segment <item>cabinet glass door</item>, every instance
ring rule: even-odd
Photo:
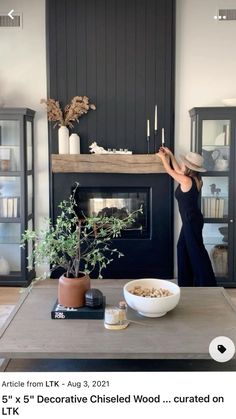
[[[205,168],[209,171],[229,171],[230,149],[230,120],[204,120],[202,123],[202,153],[204,160]]]
[[[230,120],[202,120],[202,154],[204,158],[204,165],[209,173],[202,177],[203,181],[202,196],[202,211],[205,221],[203,232],[204,243],[209,254],[215,274],[217,278],[228,278],[229,274],[228,257],[228,227],[229,205],[229,175],[230,151]]]
[[[20,160],[20,121],[16,120],[0,120],[0,171],[3,172],[16,171],[20,171],[21,167]]]

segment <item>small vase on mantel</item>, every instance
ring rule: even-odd
[[[69,129],[65,126],[62,125],[58,130],[58,153],[61,154],[68,154],[69,152]]]
[[[78,134],[74,133],[72,133],[69,138],[69,153],[72,154],[80,154],[80,138]]]

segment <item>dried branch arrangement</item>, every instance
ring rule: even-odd
[[[54,121],[55,123],[53,127],[57,125],[62,126],[69,126],[71,129],[73,126],[73,122],[79,122],[79,118],[83,115],[87,113],[90,109],[95,110],[96,108],[94,104],[90,104],[88,96],[75,96],[69,104],[68,103],[62,111],[59,102],[53,99],[42,99],[40,103],[45,104],[46,106],[48,118],[49,121]]]

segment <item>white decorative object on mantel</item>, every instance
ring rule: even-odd
[[[65,126],[60,126],[60,127],[58,130],[58,153],[61,154],[69,154],[69,129]]]
[[[107,150],[100,146],[98,146],[96,142],[94,142],[89,146],[90,150],[90,153],[99,154],[132,154],[132,151],[126,150],[128,149],[124,149],[116,150],[117,149],[109,150],[109,149]]]
[[[80,154],[80,138],[78,134],[74,133],[72,133],[69,138],[69,154]]]
[[[2,256],[0,256],[0,275],[9,275],[10,271],[10,267],[8,261]]]

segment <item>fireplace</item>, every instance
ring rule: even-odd
[[[127,217],[132,212],[142,208],[142,212],[137,212],[134,216],[134,222],[122,232],[121,237],[125,239],[132,238],[146,238],[150,237],[150,200],[151,192],[150,188],[146,188],[140,187],[136,188],[124,187],[93,187],[87,188],[81,186],[76,192],[75,196],[76,204],[77,204],[76,211],[79,217],[88,216],[95,216],[100,217],[105,216],[109,217],[111,216],[123,219]]]
[[[169,279],[173,277],[173,257],[172,204],[172,186],[167,175],[163,173],[153,174],[84,173],[55,173],[53,176],[52,217],[54,221],[59,213],[58,205],[61,201],[68,198],[77,181],[79,185],[77,199],[79,216],[82,212],[86,215],[105,213],[120,216],[125,212],[129,212],[137,209],[142,205],[144,213],[139,215],[132,226],[123,232],[121,237],[114,239],[114,246],[126,256],[112,262],[103,272],[103,278],[120,278],[127,279],[147,277],[152,278],[164,278]]]

